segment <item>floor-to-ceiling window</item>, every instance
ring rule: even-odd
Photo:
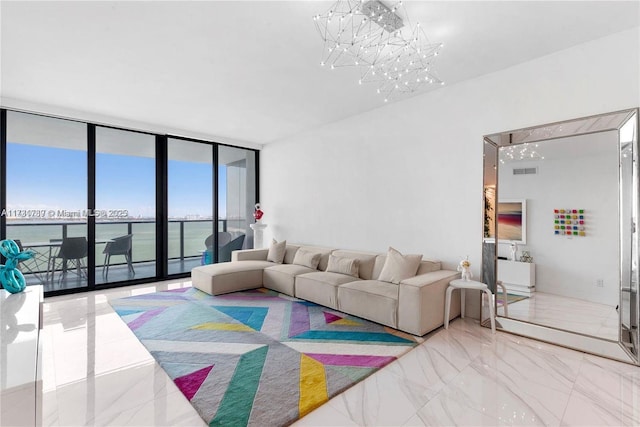
[[[229,243],[225,246],[221,246],[218,252],[218,262],[230,261],[232,251],[244,248],[253,248],[253,231],[249,226],[253,221],[253,214],[256,201],[256,188],[255,184],[256,160],[255,151],[229,146],[218,146],[218,233],[228,233],[218,235],[227,237]]]
[[[58,290],[88,287],[87,264],[87,131],[84,123],[18,112],[8,111],[6,123],[6,206],[2,209],[6,219],[6,238],[15,240],[22,248],[31,250],[35,256],[19,266],[25,275],[28,284],[43,284],[48,292]]]
[[[156,277],[156,212],[155,135],[102,127],[96,127],[95,181],[96,187],[95,222],[96,284],[116,282],[152,277]]]
[[[202,141],[123,129],[42,115],[0,109],[0,236],[18,241],[24,250],[32,250],[35,258],[19,264],[28,284],[44,284],[46,295],[93,289],[97,286],[114,286],[188,275],[193,267],[203,264],[228,261],[233,250],[253,247],[252,215],[257,196],[257,151]]]
[[[174,138],[169,138],[167,144],[167,173],[168,203],[167,207],[168,225],[168,274],[184,273],[199,265],[212,262],[215,255],[214,245],[213,190],[213,145],[199,142]]]

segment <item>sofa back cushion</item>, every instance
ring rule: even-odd
[[[283,263],[284,258],[286,249],[286,240],[278,242],[273,238],[267,254],[267,261],[268,261],[280,264]]]
[[[418,275],[429,273],[435,271],[441,270],[442,269],[440,261],[434,260],[423,259],[420,264],[417,274]]]
[[[355,277],[358,278],[359,268],[359,260],[357,259],[337,256],[332,253],[329,257],[327,269],[326,272],[332,272]]]
[[[317,268],[321,271],[326,271],[328,263],[329,255],[336,249],[332,248],[321,247],[309,246],[301,246],[300,249],[304,249],[310,252],[318,253],[321,255],[319,263]]]
[[[299,265],[314,269],[317,269],[321,257],[321,253],[310,250],[304,248],[300,248],[296,253],[293,260],[293,264]]]
[[[422,255],[404,255],[392,247],[389,247],[386,260],[377,280],[398,284],[403,280],[415,276],[422,260]]]
[[[376,258],[376,254],[372,253],[352,251],[342,250],[335,250],[331,254],[340,257],[349,258],[358,260],[359,267],[358,268],[358,275],[361,279],[366,280],[370,280],[373,278],[373,274],[374,266]]]
[[[284,260],[283,260],[285,264],[292,264],[294,258],[297,251],[300,247],[299,245],[295,245],[287,244],[285,253],[284,258]]]

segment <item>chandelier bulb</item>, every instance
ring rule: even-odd
[[[440,85],[443,85],[441,86],[445,85],[445,83],[443,80],[441,83],[440,81]]]
[[[359,85],[361,85],[362,84],[362,80],[361,79],[358,81]]]
[[[335,68],[334,64],[331,65],[331,70],[334,70]]]
[[[325,66],[325,62],[323,61],[319,63],[321,64],[320,65],[324,67]]]
[[[386,97],[384,100],[385,103],[389,101],[388,100]]]

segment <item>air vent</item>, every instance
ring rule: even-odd
[[[537,167],[531,167],[527,168],[513,168],[513,175],[520,175],[537,174]]]

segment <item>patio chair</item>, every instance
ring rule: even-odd
[[[219,255],[218,262],[227,262],[231,261],[231,255],[234,250],[238,250],[242,249],[245,237],[246,236],[242,234],[223,246],[219,247]]]
[[[106,244],[103,253],[105,256],[102,273],[106,280],[108,280],[108,275],[111,257],[114,255],[120,255],[124,256],[128,267],[128,271],[131,276],[135,275],[135,271],[132,262],[132,257],[131,253],[132,249],[132,234],[126,235],[114,238]]]
[[[50,255],[48,269],[51,273],[51,281],[53,282],[55,272],[57,268],[57,262],[59,258],[62,262],[61,266],[62,272],[59,281],[60,283],[65,278],[69,270],[69,266],[75,267],[76,273],[79,279],[82,278],[87,279],[86,267],[83,261],[88,255],[88,245],[86,237],[71,237],[67,238],[63,238],[58,253]],[[59,239],[51,239],[50,243],[56,243],[60,241]]]
[[[203,253],[201,265],[210,264],[214,262],[213,239],[213,233],[205,239],[205,245],[206,249]],[[218,248],[220,248],[232,241],[232,237],[231,233],[227,232],[218,232]]]

